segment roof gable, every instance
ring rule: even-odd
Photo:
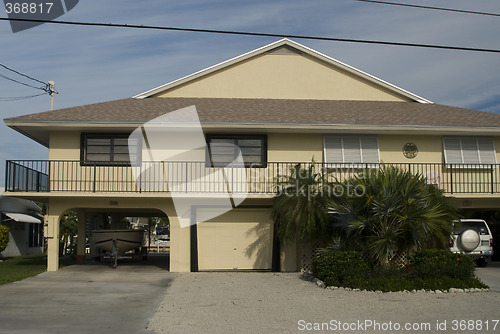
[[[218,98],[260,98],[338,100],[409,101],[424,103],[432,102],[337,60],[288,39],[278,41],[236,57],[137,95],[133,98],[140,99],[154,97],[195,97]]]

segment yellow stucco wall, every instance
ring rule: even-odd
[[[311,161],[313,157],[318,162],[323,161],[323,135],[319,134],[305,134],[283,133],[271,133],[267,135],[268,139],[268,161],[277,162],[304,162]],[[72,132],[52,132],[50,139],[49,160],[80,160],[80,134],[77,130]],[[186,159],[182,161],[191,161],[194,159]]]
[[[497,163],[500,163],[500,137],[494,137],[493,139],[496,152]]]
[[[400,101],[408,101],[408,99],[351,73],[307,55],[291,54],[262,54],[212,73],[166,91],[159,94],[158,97],[202,97],[225,98],[255,98],[349,100]]]
[[[313,158],[317,162],[321,162],[323,159],[323,135],[319,134],[287,133],[272,133],[268,135],[268,161],[273,162],[310,162]]]
[[[443,160],[442,136],[413,136],[391,135],[379,135],[378,137],[381,162],[390,163],[441,163]],[[407,143],[414,143],[418,149],[418,153],[416,157],[412,159],[406,158],[403,154],[403,146]]]
[[[50,135],[49,144],[49,160],[80,160],[80,131],[51,131]]]

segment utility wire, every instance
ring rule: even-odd
[[[42,93],[42,94],[31,95],[29,96],[11,97],[0,97],[0,102],[16,101],[28,99],[44,95],[46,95],[46,93]]]
[[[36,82],[40,83],[44,85],[43,87],[38,87],[19,81],[6,76],[0,73],[0,77],[19,84],[29,87],[42,90],[46,93],[53,94],[58,94],[58,92],[54,90],[52,92],[52,88],[49,84],[42,81],[29,76],[25,74],[19,72],[0,63],[0,67],[2,67],[12,72],[29,79]]]
[[[13,79],[2,74],[0,74],[0,78],[1,77],[8,80],[25,86],[37,89],[40,89],[45,91],[45,88],[33,86],[34,85],[27,84],[17,80]]]
[[[6,66],[2,64],[0,64],[0,66],[19,75],[25,77],[29,79],[45,85],[46,83],[39,80],[31,77],[22,73],[19,72]]]
[[[390,5],[399,6],[412,7],[417,8],[428,9],[446,11],[463,13],[474,14],[482,15],[495,16],[500,17],[500,14],[496,13],[483,12],[466,10],[455,9],[439,7],[427,6],[411,4],[403,3],[397,3],[384,1],[372,0],[356,0],[354,1],[373,3]]]
[[[425,44],[383,41],[352,39],[327,37],[283,34],[262,33],[239,31],[216,30],[210,29],[183,28],[175,27],[154,26],[144,25],[117,24],[109,23],[78,22],[66,21],[55,21],[32,19],[6,18],[0,18],[0,21],[15,21],[28,22],[47,23],[67,25],[88,26],[113,27],[124,28],[160,30],[191,32],[221,34],[256,36],[267,37],[290,38],[311,40],[334,41],[342,42],[359,43],[386,45],[401,46],[440,49],[483,52],[500,53],[500,49],[473,48],[467,47],[452,46]]]

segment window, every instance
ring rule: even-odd
[[[99,162],[100,163],[117,163],[130,164],[129,143],[133,149],[132,157],[137,156],[140,152],[140,148],[139,143],[134,144],[129,142],[128,135],[121,135],[117,134],[111,135],[89,134],[82,134],[82,141],[81,158],[82,162],[89,163]]]
[[[267,140],[266,136],[262,136],[214,135],[207,135],[207,165],[218,167],[223,167],[233,163],[240,153],[241,152],[245,167],[267,167]]]
[[[324,136],[324,154],[325,162],[330,163],[343,164],[341,165],[347,164],[350,166],[353,164],[376,164],[380,163],[378,142],[377,137],[367,136]]]
[[[445,163],[448,164],[496,164],[496,156],[494,144],[492,138],[484,137],[444,137],[443,140]]]
[[[42,247],[43,245],[43,226],[44,225],[40,224],[29,223],[29,238],[28,247]]]

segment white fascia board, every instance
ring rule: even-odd
[[[500,136],[500,127],[441,126],[419,125],[391,125],[369,124],[310,123],[260,123],[226,122],[222,123],[218,122],[201,122],[203,129],[224,130],[242,130],[283,131],[313,132],[322,131],[345,131],[354,132],[358,131],[383,132],[387,131],[417,132],[477,134],[481,133],[489,135]],[[56,122],[44,121],[38,122],[30,121],[28,122],[10,122],[8,126],[19,131],[19,128],[37,128],[49,131],[64,128],[86,130],[90,129],[97,130],[101,132],[108,130],[111,132],[116,132],[120,129],[125,129],[129,130],[140,126],[144,124],[143,122],[110,122],[106,121],[100,122]],[[192,123],[185,123],[179,122],[179,126],[185,125],[188,126]]]
[[[252,57],[266,52],[279,46],[287,45],[297,49],[313,57],[318,58],[326,62],[339,67],[349,72],[362,77],[372,82],[382,86],[390,90],[420,103],[433,103],[433,102],[383,80],[340,61],[294,41],[286,38],[280,40],[243,54],[201,70],[189,75],[183,77],[134,96],[131,98],[143,99],[190,81],[224,68]]]

